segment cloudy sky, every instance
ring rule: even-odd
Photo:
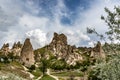
[[[42,47],[43,46],[49,43],[50,43],[51,40],[54,32],[67,34],[68,39],[68,43],[72,45],[81,46],[90,46],[94,45],[91,43],[98,39],[94,36],[90,36],[86,34],[86,27],[95,27],[98,32],[103,33],[107,28],[105,23],[100,18],[101,15],[105,15],[104,8],[105,7],[107,7],[112,10],[115,5],[119,6],[120,2],[119,0],[0,0],[0,47],[1,47],[3,43],[10,43],[11,46],[15,41],[19,41],[23,42],[28,36],[30,38],[34,48]]]

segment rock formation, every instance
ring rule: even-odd
[[[22,64],[28,67],[29,67],[35,63],[34,56],[33,47],[32,46],[29,38],[28,37],[25,41],[21,51],[21,57],[20,55]]]
[[[76,63],[76,61],[81,61],[82,60],[82,56],[78,53],[76,53],[77,48],[75,46],[71,46],[67,44],[67,38],[64,34],[60,34],[54,33],[54,36],[52,42],[51,42],[49,46],[48,44],[48,50],[52,51],[50,52],[52,53],[59,59],[65,59],[67,63],[71,65],[75,65]]]
[[[100,42],[98,41],[97,45],[93,48],[93,56],[96,57],[94,56],[98,57],[105,58],[105,54],[103,50]]]
[[[21,50],[23,45],[19,42],[18,43],[14,43],[12,48],[11,51],[13,54],[13,56],[20,56]]]
[[[98,41],[95,47],[91,48],[92,47],[86,48],[88,47],[80,47],[77,49],[82,50],[83,55],[84,54],[87,54],[91,56],[89,57],[99,58],[97,57],[104,58],[105,58],[105,54],[102,48],[102,46],[100,42]]]
[[[67,38],[64,34],[60,34],[54,33],[54,36],[50,44],[42,48],[38,49],[38,51],[36,50],[34,51],[39,53],[37,54],[35,54],[36,61],[38,61],[39,62],[41,57],[42,57],[40,53],[40,49],[42,54],[44,53],[45,54],[45,58],[48,59],[50,58],[50,54],[54,55],[58,60],[60,59],[64,59],[67,63],[67,64],[71,65],[75,65],[77,61],[78,62],[79,62],[83,61],[84,57],[84,53],[86,56],[86,54],[91,58],[96,58],[100,57],[101,58],[105,58],[105,54],[103,50],[100,42],[98,42],[96,46],[92,48],[82,47],[77,48],[74,46],[68,45],[67,42]],[[13,53],[13,56],[17,56],[19,57],[18,59],[20,58],[21,63],[28,67],[29,67],[35,63],[34,56],[33,48],[29,38],[27,38],[24,43],[24,45],[22,45],[19,41],[18,43],[14,43],[13,47],[11,48],[13,49],[9,49],[9,45],[8,43],[3,45],[3,46],[0,51],[0,53],[1,53],[6,56],[10,53]]]
[[[10,53],[8,52],[11,52],[9,48],[9,43],[7,43],[3,45],[1,49],[1,53],[6,56]]]
[[[60,58],[62,57],[62,58],[67,56],[67,38],[64,34],[60,34],[60,35],[56,33],[54,33],[54,36],[52,41],[49,46],[49,48],[52,52],[53,50],[54,55]]]

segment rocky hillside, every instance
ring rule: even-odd
[[[89,55],[91,57],[95,58],[100,57],[104,58],[105,57],[104,50],[103,52],[101,44],[99,41],[96,46],[92,48],[90,47],[91,48],[84,47],[80,47],[76,48],[76,46],[74,46],[68,45],[67,40],[67,39],[66,35],[62,34],[60,34],[54,33],[54,36],[52,40],[49,45],[44,46],[46,47],[40,48],[34,51],[31,43],[29,38],[26,39],[24,43],[24,44],[19,43],[21,42],[14,43],[13,47],[10,50],[9,45],[8,43],[4,44],[0,51],[0,55],[4,55],[6,56],[11,55],[15,57],[17,57],[17,61],[21,62],[23,64],[28,67],[29,67],[35,63],[35,61],[40,61],[41,55],[39,55],[44,53],[44,54],[46,57],[46,59],[50,57],[51,55],[57,58],[57,60],[63,59],[65,60],[67,64],[72,65],[76,65],[76,62],[82,62],[84,59],[84,55]],[[44,49],[45,51],[41,50]]]
[[[103,58],[105,57],[104,50],[103,52],[101,44],[99,41],[96,46],[92,48],[90,47],[91,48],[81,47],[76,48],[76,46],[74,46],[68,45],[67,41],[67,37],[63,34],[60,34],[54,33],[54,36],[50,44],[45,46],[45,47],[35,50],[37,57],[39,54],[39,57],[35,58],[37,59],[41,57],[40,56],[39,53],[40,54],[44,52],[40,50],[43,49],[43,48],[50,53],[52,54],[50,55],[54,55],[59,61],[59,59],[63,59],[65,60],[67,64],[72,65],[76,65],[77,62],[82,63],[80,62],[84,61],[84,55],[90,55],[88,56],[96,58],[99,57]],[[46,53],[45,53],[46,55],[48,54]]]
[[[31,78],[29,72],[33,74],[38,77],[39,77],[41,72],[40,70],[42,69],[43,72],[43,68],[45,69],[50,68],[54,70],[62,70],[67,69],[67,70],[75,68],[80,68],[80,66],[85,66],[86,69],[86,66],[93,65],[97,58],[105,58],[105,54],[102,48],[102,46],[100,42],[98,42],[96,46],[91,48],[92,47],[86,48],[88,47],[80,47],[72,46],[67,43],[67,36],[63,34],[59,34],[55,33],[54,34],[52,41],[47,45],[41,48],[34,50],[33,49],[32,45],[29,38],[26,39],[24,43],[24,44],[19,43],[21,42],[14,43],[11,49],[9,47],[9,43],[4,44],[0,50],[0,74],[4,72],[9,75],[15,75],[13,74],[17,71],[19,72],[15,73],[19,76],[18,77],[24,78],[26,79],[23,75],[27,75],[27,80],[28,79]],[[25,67],[29,68],[28,69],[28,71],[25,70]]]

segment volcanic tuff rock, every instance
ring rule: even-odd
[[[76,53],[77,49],[75,46],[71,46],[67,44],[67,38],[64,34],[60,34],[54,33],[54,36],[52,41],[48,46],[48,50],[52,51],[50,52],[52,53],[59,59],[65,59],[67,63],[71,65],[75,65],[76,63],[76,61],[81,61],[82,60],[82,56],[78,53]]]
[[[7,56],[9,53],[10,52],[11,52],[9,48],[9,43],[5,43],[7,44],[3,44],[3,45],[0,51],[1,51],[2,54]]]
[[[54,33],[54,36],[52,41],[48,46],[48,50],[52,51],[50,52],[52,53],[59,59],[65,59],[67,63],[71,65],[75,65],[77,61],[78,62],[79,62],[83,60],[83,58],[82,54],[86,54],[91,56],[89,57],[99,58],[97,57],[105,58],[105,55],[100,42],[98,42],[96,46],[92,48],[91,47],[89,48],[85,48],[81,47],[83,50],[81,53],[80,49],[75,47],[76,46],[71,46],[67,44],[67,38],[64,34],[60,34]]]
[[[92,58],[96,58],[100,57],[104,58],[105,56],[105,54],[103,50],[100,42],[98,42],[96,46],[92,48],[90,46],[89,48],[85,47],[81,47],[77,48],[74,46],[68,45],[67,42],[67,38],[64,34],[60,34],[54,33],[54,36],[50,44],[42,48],[35,50],[35,57],[36,61],[38,61],[39,62],[41,57],[43,57],[39,54],[41,53],[45,53],[45,58],[48,59],[49,59],[50,55],[55,56],[58,60],[60,59],[64,59],[67,63],[67,64],[71,65],[75,65],[77,63],[75,62],[80,62],[84,60],[83,54],[87,54],[88,55]],[[20,60],[22,64],[23,64],[28,67],[29,67],[34,64],[35,60],[34,59],[34,55],[33,48],[30,42],[30,40],[31,39],[27,38],[24,43],[24,45],[22,45],[19,41],[18,43],[14,43],[13,47],[11,48],[13,49],[9,49],[9,45],[8,43],[3,45],[3,46],[0,51],[0,53],[1,53],[6,56],[10,53],[13,53],[13,56],[17,56],[22,60]],[[36,50],[39,53],[37,54],[36,55]]]
[[[14,43],[12,48],[11,51],[13,54],[13,56],[20,56],[21,50],[23,45],[19,42],[15,43]]]
[[[22,45],[19,41],[18,43],[14,43],[14,44],[11,50],[9,47],[9,43],[4,44],[1,49],[0,51],[3,55],[7,56],[9,53],[13,53],[13,56],[20,56],[21,51],[22,47]]]
[[[92,53],[95,58],[95,56],[105,58],[105,54],[103,50],[100,42],[98,41],[97,45],[93,48],[93,53]]]
[[[27,38],[24,43],[23,48],[22,46],[21,57],[20,55],[21,59],[22,64],[23,64],[28,67],[29,67],[35,63],[34,56],[33,47],[32,46],[29,38]]]
[[[90,57],[99,58],[97,57],[105,58],[105,54],[102,48],[102,46],[100,42],[98,41],[95,47],[91,48],[92,47],[86,48],[88,47],[80,47],[77,49],[82,50],[83,53],[86,54],[90,55]]]
[[[68,51],[67,42],[67,38],[64,34],[60,34],[60,35],[56,33],[54,33],[54,36],[52,42],[49,44],[48,49],[52,51],[54,55],[60,58],[62,57],[62,58],[67,56],[67,49]]]

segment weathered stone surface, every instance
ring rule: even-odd
[[[98,41],[97,45],[93,48],[94,57],[97,56],[98,57],[105,58],[105,54],[103,50],[100,42]]]
[[[11,51],[13,54],[13,56],[20,56],[20,55],[22,48],[23,45],[19,42],[15,43],[14,43],[12,48]]]
[[[67,64],[71,65],[75,65],[77,61],[78,62],[79,62],[83,60],[83,54],[87,54],[90,58],[96,58],[100,57],[101,58],[105,58],[105,54],[103,50],[100,42],[98,42],[96,46],[92,48],[90,46],[89,48],[85,47],[81,47],[77,48],[74,46],[68,45],[67,42],[67,38],[64,34],[60,34],[54,33],[54,36],[50,44],[44,47],[42,48],[44,49],[40,48],[38,51],[39,53],[40,51],[39,50],[41,50],[41,53],[44,53],[45,54],[45,58],[48,59],[49,59],[51,53],[53,55],[58,59],[64,59],[67,63]],[[19,41],[18,43],[14,43],[13,47],[11,48],[13,49],[9,49],[9,45],[8,43],[3,45],[3,46],[0,51],[0,53],[1,53],[7,56],[8,54],[12,52],[13,54],[13,56],[19,56],[20,58],[21,63],[28,67],[29,67],[34,64],[35,60],[34,59],[34,54],[32,45],[29,38],[27,38],[24,43],[24,45],[22,45]],[[40,59],[42,56],[38,53],[35,57],[38,62],[40,61]],[[50,55],[49,53],[50,51]]]
[[[67,48],[68,50],[67,43],[67,38],[64,34],[60,34],[54,33],[54,36],[52,41],[49,46],[48,44],[49,47],[49,51],[50,49],[56,57],[57,56],[60,60],[62,56],[62,58],[67,56]]]
[[[22,48],[21,54],[20,58],[21,56],[21,61],[25,66],[29,67],[35,63],[34,56],[33,47],[32,46],[29,38],[27,38],[24,43],[23,47]]]
[[[52,52],[57,58],[58,59],[65,59],[67,63],[67,64],[74,65],[75,65],[77,61],[81,61],[82,60],[82,56],[78,53],[76,53],[77,48],[75,46],[71,46],[67,44],[67,38],[64,34],[60,34],[54,33],[54,36],[52,41],[48,46],[48,50],[51,50],[51,54]]]
[[[7,56],[11,51],[10,51],[9,47],[9,43],[5,43],[7,44],[3,44],[2,49],[1,47],[1,52],[2,54]]]
[[[14,43],[12,49],[20,47],[18,48],[22,48],[22,43],[21,45],[20,41],[16,42],[18,43]]]
[[[91,56],[89,57],[99,58],[97,57],[105,58],[105,54],[102,48],[102,46],[100,42],[98,41],[95,47],[91,48],[92,47],[86,48],[88,47],[79,47],[78,49],[82,50],[83,55],[84,54],[87,54]]]

